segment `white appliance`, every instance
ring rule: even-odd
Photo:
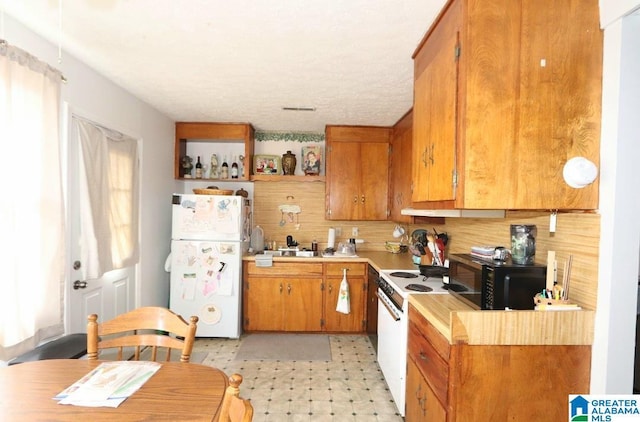
[[[405,417],[408,326],[408,294],[445,294],[449,292],[444,288],[442,278],[425,277],[420,274],[418,270],[399,270],[397,271],[381,271],[378,283],[378,324],[377,328],[378,338],[377,360],[401,416]]]
[[[242,255],[248,248],[250,233],[250,223],[248,219],[250,209],[249,200],[240,196],[174,194],[172,204],[172,231],[170,273],[170,309],[186,319],[194,315],[199,317],[196,337],[218,337],[239,338],[241,331],[241,301]]]

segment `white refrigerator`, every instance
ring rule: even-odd
[[[250,233],[250,223],[248,219],[250,212],[249,200],[241,196],[227,196],[184,194],[173,194],[172,209],[172,233],[170,267],[170,309],[187,320],[194,315],[199,317],[196,337],[216,337],[239,338],[241,331],[241,299],[242,255],[248,249]]]

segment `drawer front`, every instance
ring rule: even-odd
[[[416,364],[436,396],[446,409],[448,404],[447,395],[448,390],[449,370],[448,362],[445,362],[430,342],[421,333],[417,325],[410,322],[409,326],[408,341],[408,352],[409,356]]]
[[[274,262],[272,267],[260,267],[256,266],[255,262],[246,262],[246,273],[250,275],[275,276],[289,275],[297,278],[309,276],[315,276],[313,277],[321,276],[323,272],[323,268],[322,263],[294,263]]]
[[[341,262],[339,263],[331,263],[325,264],[326,275],[329,276],[343,275],[343,269],[347,268],[347,277],[352,276],[364,276],[366,273],[366,265],[368,264],[349,262]]]
[[[419,313],[413,305],[409,305],[409,321],[417,326],[419,332],[430,341],[435,349],[445,362],[449,361],[451,345],[447,339],[430,323]]]

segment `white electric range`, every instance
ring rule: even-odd
[[[442,277],[426,277],[420,274],[420,270],[387,270],[380,272],[380,278],[378,282],[378,353],[377,358],[378,362],[400,414],[405,417],[405,398],[408,330],[408,298],[410,294],[447,294],[449,290],[445,289]]]

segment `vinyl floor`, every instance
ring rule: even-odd
[[[254,408],[254,422],[275,421],[281,422],[288,421],[349,422],[360,421],[400,422],[404,420],[399,414],[376,360],[375,350],[367,335],[330,335],[332,361],[264,361],[234,360],[242,339],[197,339],[194,348],[194,352],[207,352],[203,364],[218,367],[228,374],[239,373],[244,379],[240,388],[241,396],[250,400]]]

